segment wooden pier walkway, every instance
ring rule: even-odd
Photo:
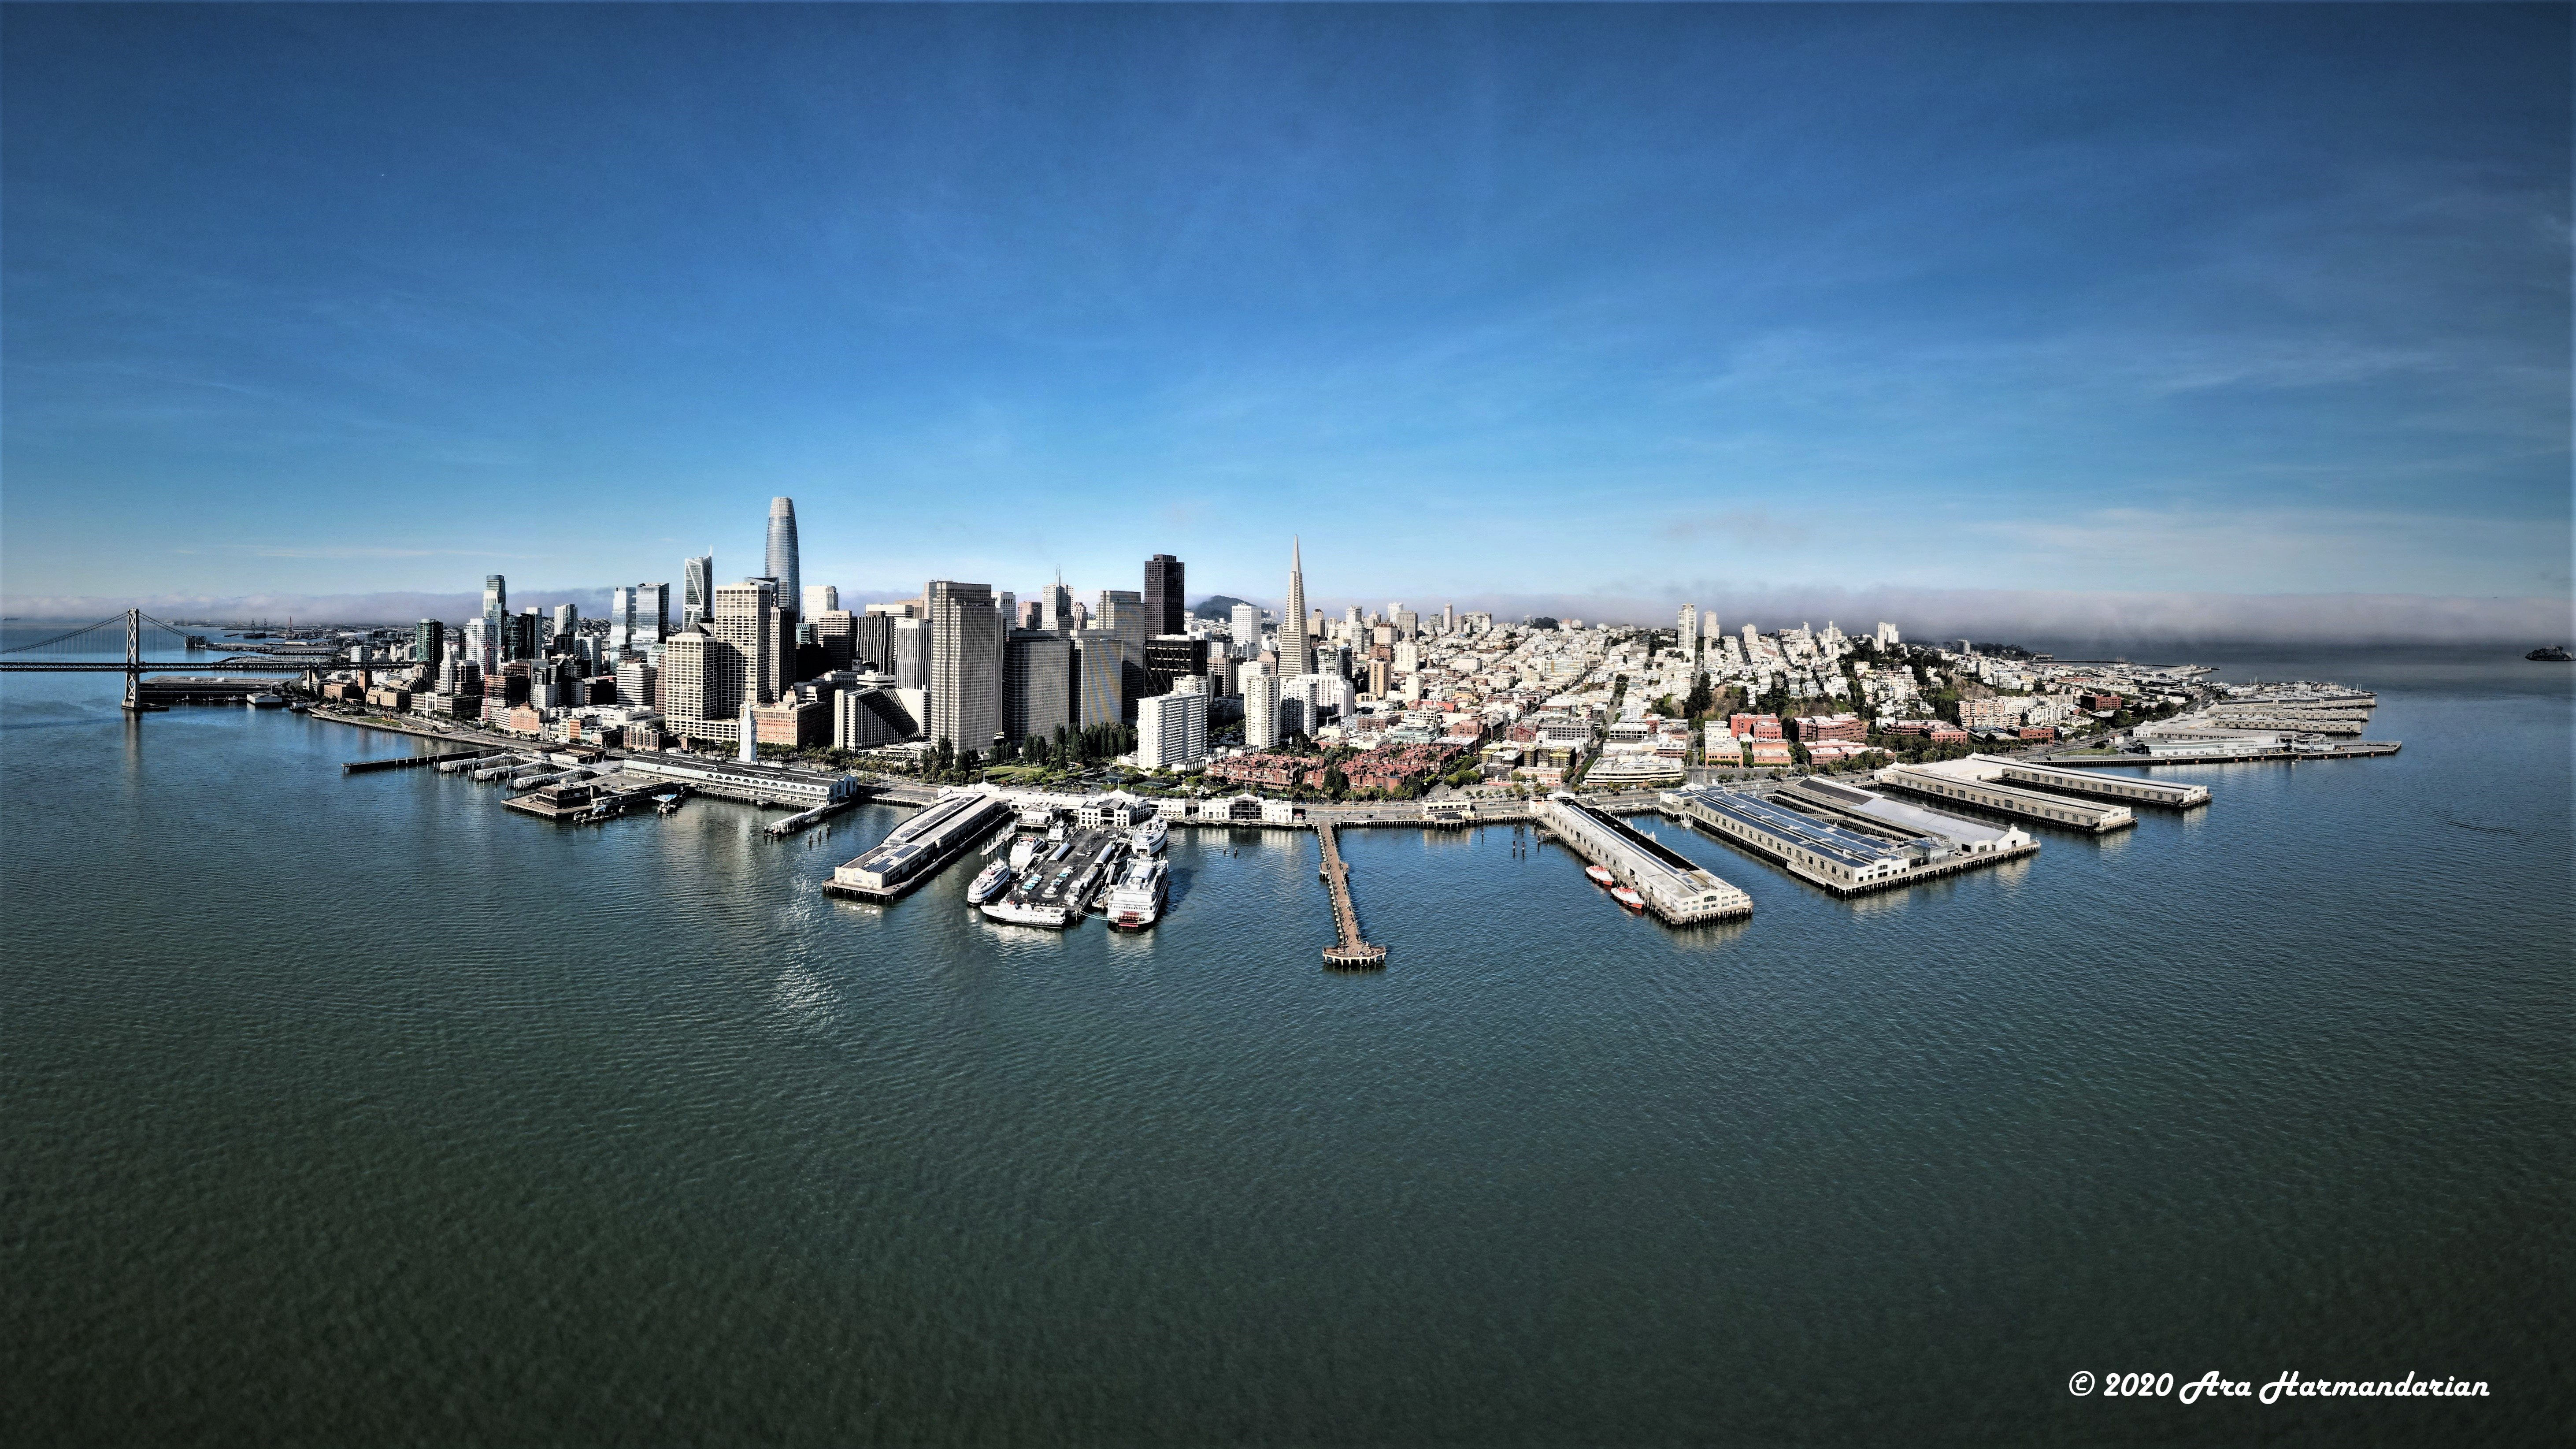
[[[1334,824],[1319,821],[1315,827],[1322,851],[1321,873],[1328,886],[1334,910],[1339,938],[1335,945],[1324,948],[1322,956],[1329,965],[1351,969],[1383,968],[1388,949],[1363,939],[1348,887],[1348,866],[1340,857]]]

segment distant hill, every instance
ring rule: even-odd
[[[1218,595],[1209,597],[1191,608],[1189,612],[1192,617],[1221,622],[1230,621],[1233,607],[1251,602],[1227,596]]]

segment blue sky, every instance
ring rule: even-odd
[[[520,591],[678,578],[680,556],[712,546],[726,575],[753,571],[769,495],[798,498],[809,579],[886,597],[933,577],[1132,588],[1147,552],[1186,558],[1193,588],[1277,597],[1289,533],[1305,535],[1311,591],[1324,598],[1726,597],[1803,588],[2568,597],[2570,12],[2554,7],[876,8],[14,7],[1,14],[0,589],[11,598],[462,593],[497,569]]]

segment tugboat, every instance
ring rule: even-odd
[[[2547,662],[2567,662],[2576,661],[2576,655],[2572,655],[2566,646],[2538,648],[2526,654],[2525,658],[2530,661]]]
[[[1617,883],[1615,877],[1605,867],[1595,864],[1586,866],[1584,874],[1596,884],[1606,889],[1616,888]]]

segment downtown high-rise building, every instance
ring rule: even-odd
[[[927,731],[931,740],[947,739],[957,751],[989,755],[1002,728],[1002,616],[990,585],[934,579],[928,586],[927,599],[932,632]]]
[[[1307,630],[1307,611],[1302,573],[1301,541],[1292,536],[1292,563],[1285,611],[1279,637],[1280,651],[1280,672],[1284,677],[1310,673],[1312,657]]]
[[[442,661],[445,642],[445,626],[441,620],[424,618],[418,622],[415,629],[413,656],[416,661],[435,666]]]
[[[1041,587],[1037,597],[1038,609],[1038,627],[1065,633],[1079,627],[1071,592],[1063,583],[1059,574],[1054,582]]]
[[[658,672],[655,666],[641,659],[619,661],[614,671],[616,700],[619,706],[639,709],[660,707],[657,688]]]
[[[774,585],[764,579],[717,587],[705,627],[710,636],[731,648],[740,661],[726,660],[724,667],[738,672],[738,693],[728,693],[728,702],[739,708],[742,704],[765,705],[778,700],[784,675],[783,620]]]
[[[1121,720],[1132,719],[1139,700],[1145,696],[1144,658],[1146,640],[1151,636],[1140,591],[1102,590],[1096,594],[1097,605],[1089,625],[1088,634],[1113,639],[1120,653],[1119,678]]]
[[[1073,661],[1073,722],[1079,729],[1123,722],[1127,652],[1126,644],[1108,630],[1085,628],[1070,634],[1077,653]]]
[[[683,739],[719,739],[732,743],[740,705],[739,691],[742,674],[738,653],[728,644],[715,638],[704,625],[692,625],[679,631],[665,643],[655,689],[658,705],[671,732]]]
[[[765,574],[778,584],[777,606],[794,618],[792,611],[801,607],[798,536],[793,499],[784,496],[771,499],[768,518]]]
[[[1154,637],[1146,641],[1143,654],[1144,673],[1143,698],[1172,692],[1178,679],[1188,677],[1206,677],[1209,666],[1209,640],[1179,634]]]
[[[649,653],[658,649],[669,632],[669,585],[665,583],[646,583],[612,590],[609,617],[609,644],[612,655],[633,651]]]
[[[1182,561],[1168,554],[1156,554],[1145,562],[1142,596],[1148,636],[1181,634],[1186,630],[1184,568]]]
[[[896,616],[871,612],[852,616],[849,652],[852,668],[864,666],[889,674],[895,672],[894,628],[898,620]]]
[[[684,565],[681,626],[685,628],[702,624],[711,605],[713,589],[713,557],[711,553],[684,559]]]
[[[1146,698],[1139,709],[1137,762],[1148,769],[1189,769],[1205,761],[1209,696],[1203,693],[1172,693]]]
[[[1003,735],[1017,745],[1037,736],[1052,741],[1056,729],[1074,723],[1075,650],[1068,635],[1051,629],[1012,629],[1007,638],[1003,684],[1004,692]]]
[[[649,652],[658,649],[671,630],[670,613],[671,588],[667,582],[651,582],[632,586],[633,612],[629,619],[631,647]]]
[[[810,624],[824,613],[839,610],[836,585],[809,585],[803,587],[799,601],[799,619]]]
[[[935,625],[930,618],[890,617],[891,659],[887,667],[895,675],[897,688],[927,691],[930,687],[934,653]]]
[[[1279,709],[1282,693],[1280,677],[1262,672],[1257,665],[1245,665],[1239,677],[1244,713],[1244,745],[1251,749],[1266,749],[1280,744]]]
[[[495,672],[499,663],[507,660],[510,629],[505,575],[493,574],[486,577],[482,601],[483,636],[481,642],[482,657],[477,660],[487,677]]]
[[[1247,603],[1238,603],[1231,608],[1230,630],[1237,658],[1251,658],[1258,654],[1262,635],[1261,612],[1258,607]]]
[[[848,611],[835,607],[812,615],[802,627],[811,629],[815,642],[823,651],[825,669],[835,671],[853,668],[856,658],[857,618]]]

